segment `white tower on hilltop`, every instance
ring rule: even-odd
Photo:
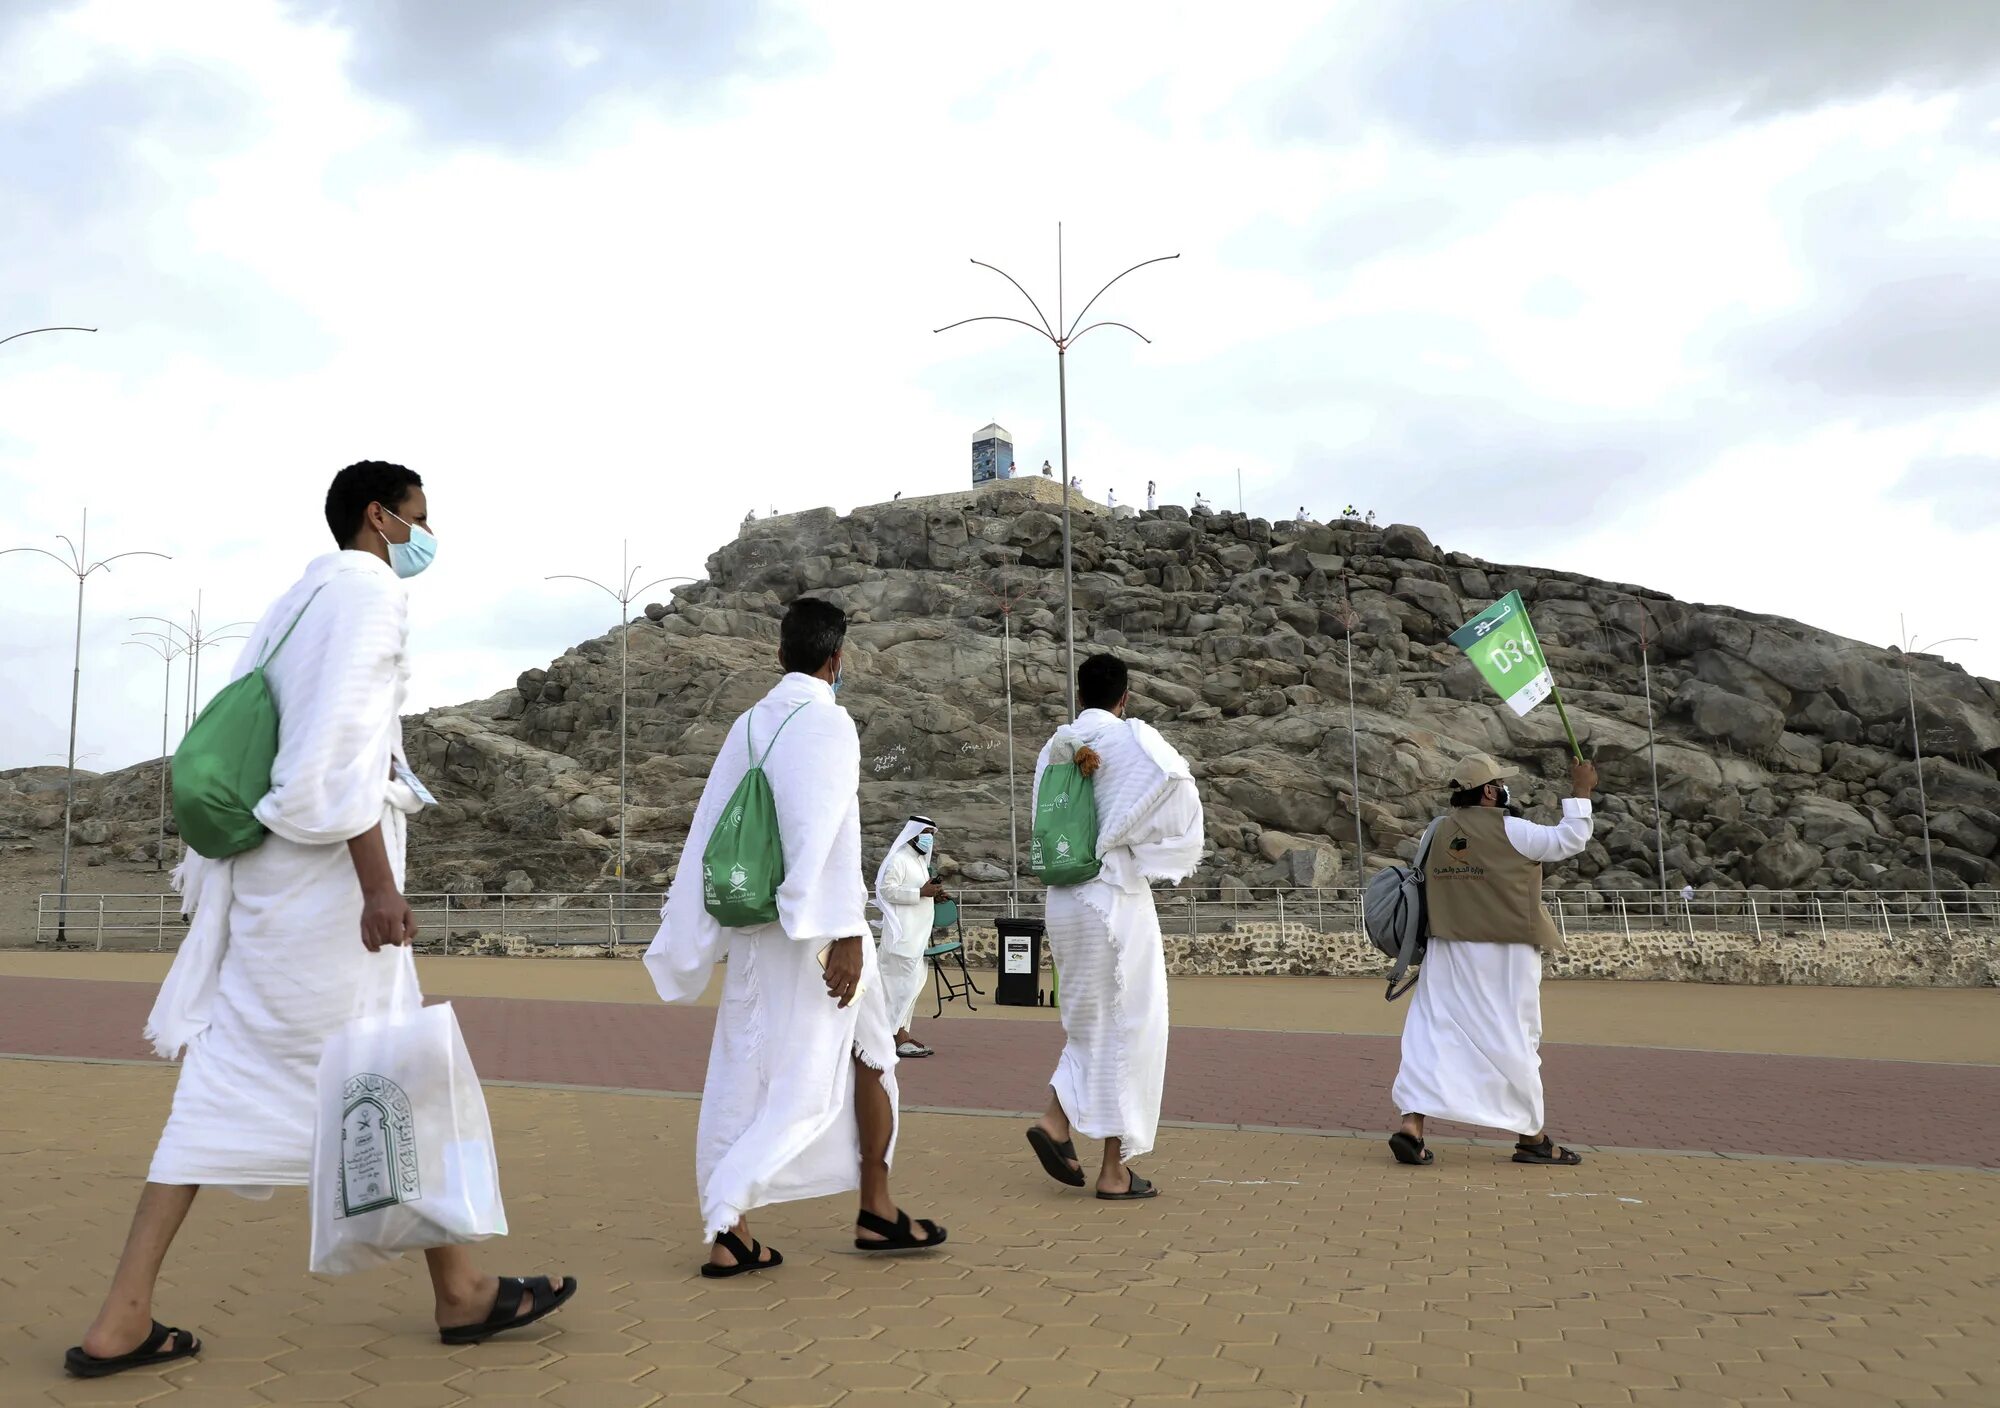
[[[972,445],[972,483],[977,486],[996,480],[1013,478],[1014,453],[1012,436],[996,423],[989,423],[974,434]]]

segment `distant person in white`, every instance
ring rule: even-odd
[[[908,1028],[927,973],[924,954],[933,937],[936,903],[946,893],[930,872],[937,831],[929,817],[914,815],[908,819],[877,871],[874,894],[883,920],[878,956],[891,1025],[895,1028],[896,1053],[901,1060],[934,1055],[933,1049],[916,1040]]]
[[[1295,522],[1300,525],[1305,525],[1310,523],[1310,518],[1307,510],[1304,505],[1300,505],[1295,516]]]
[[[1107,491],[1106,506],[1115,509],[1117,506],[1117,501],[1115,489]]]
[[[1037,759],[1035,796],[1050,765],[1095,754],[1093,784],[1097,812],[1099,876],[1081,885],[1051,887],[1046,896],[1046,930],[1061,983],[1060,1015],[1067,1040],[1051,1082],[1052,1102],[1026,1135],[1045,1171],[1057,1181],[1078,1188],[1087,1182],[1072,1142],[1075,1133],[1104,1141],[1095,1193],[1104,1200],[1150,1199],[1158,1191],[1127,1162],[1152,1151],[1160,1114],[1169,1024],[1164,945],[1149,882],[1178,882],[1196,870],[1204,847],[1204,819],[1200,796],[1186,761],[1151,726],[1125,718],[1130,701],[1127,668],[1117,657],[1102,653],[1085,661],[1077,672],[1078,719],[1058,730]]]
[[[92,1378],[189,1357],[201,1348],[192,1333],[155,1323],[151,1305],[164,1258],[203,1185],[262,1200],[277,1188],[308,1184],[317,1111],[317,1070],[327,1040],[355,1014],[357,1003],[394,982],[418,927],[402,891],[408,820],[429,798],[404,758],[400,712],[409,676],[407,586],[436,554],[422,479],[404,466],[369,460],[339,470],[326,495],[325,516],[338,550],[316,558],[266,612],[247,640],[234,677],[263,662],[280,719],[270,790],[254,810],[269,833],[255,848],[221,860],[191,854],[174,876],[191,909],[192,925],[157,996],[144,1033],[161,1058],[182,1057],[179,1078],[117,1271],[104,1304],[65,1366],[72,1375]],[[577,1284],[568,1277],[523,1279],[482,1274],[465,1245],[426,1251],[440,1331],[470,1341],[533,1322],[568,1300]]]
[[[860,1190],[854,1246],[875,1253],[943,1244],[945,1228],[900,1213],[890,1194],[889,1172],[897,1121],[893,1033],[867,925],[859,810],[860,752],[857,725],[837,700],[847,622],[844,612],[826,601],[799,597],[780,621],[777,662],[784,673],[763,699],[735,719],[708,776],[645,964],[663,1001],[693,1004],[708,989],[717,961],[727,960],[698,1122],[696,1174],[701,1215],[711,1246],[704,1277],[722,1278],[775,1268],[783,1257],[752,1239],[746,1216],[761,1206]],[[725,807],[746,774],[756,747],[774,796],[785,871],[776,895],[777,923],[724,929],[705,907],[702,859]]]
[[[1203,492],[1197,491],[1193,511],[1197,513],[1206,514],[1213,512]]]
[[[1513,774],[1490,758],[1476,754],[1460,760],[1451,782],[1451,809],[1439,824],[1427,860],[1425,886],[1431,936],[1406,1020],[1393,1096],[1404,1118],[1389,1144],[1399,1163],[1425,1166],[1435,1160],[1424,1141],[1426,1116],[1516,1133],[1516,1163],[1575,1165],[1582,1155],[1556,1146],[1546,1133],[1540,1062],[1542,953],[1559,948],[1559,934],[1541,900],[1542,865],[1575,857],[1590,843],[1595,765],[1580,760],[1572,767],[1572,797],[1564,801],[1562,822],[1546,827],[1506,813],[1511,796],[1502,779]]]
[[[1155,482],[1149,480],[1147,485],[1146,498],[1146,507],[1148,511],[1157,511],[1157,486]]]

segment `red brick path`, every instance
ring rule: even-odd
[[[1550,1117],[1557,1137],[1590,1144],[2000,1168],[2000,1067],[1583,1046],[1550,1045],[1544,1051]],[[1389,1037],[1180,1028],[1173,1032],[1163,1115],[1170,1120],[1334,1130],[1387,1129],[1394,1115],[1388,1095],[1397,1062],[1397,1042]],[[696,1092],[702,1084],[714,1013],[705,1008],[462,997],[452,1000],[481,1073],[487,1079]],[[936,1028],[940,1055],[899,1067],[905,1105],[989,1110],[1039,1109],[1062,1038],[1053,1012],[1045,1023],[961,1018]],[[13,977],[0,979],[0,1053],[125,1059],[150,1055],[139,1034],[156,989],[139,983]]]

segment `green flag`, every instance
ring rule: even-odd
[[[1484,679],[1517,715],[1525,715],[1544,699],[1554,698],[1573,751],[1580,759],[1580,749],[1519,591],[1512,591],[1449,636],[1450,642],[1466,652]]]
[[[1505,700],[1517,715],[1524,715],[1553,693],[1554,683],[1523,602],[1517,590],[1487,608],[1449,637],[1451,643],[1465,651],[1488,684]]]

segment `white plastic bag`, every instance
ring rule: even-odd
[[[423,1006],[408,948],[377,954],[377,961],[395,965],[384,1001],[357,1003],[363,1009],[327,1042],[318,1070],[316,1125],[310,1191],[312,1208],[311,1271],[340,1273],[383,1264],[410,1250],[480,1241],[507,1234],[488,1110],[451,1005]]]

